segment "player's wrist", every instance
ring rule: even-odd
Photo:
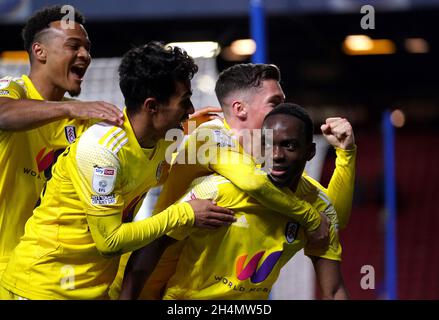
[[[60,117],[65,118],[74,118],[73,111],[72,112],[73,107],[71,103],[69,102],[58,102],[55,109],[57,110]]]
[[[178,206],[181,210],[181,212],[179,222],[180,222],[180,226],[192,227],[194,225],[195,221],[195,213],[193,208],[190,204],[189,202],[182,202],[174,206]]]
[[[357,148],[356,144],[354,143],[349,145],[342,147],[344,146],[334,146],[335,149],[338,150],[346,152],[355,152]]]

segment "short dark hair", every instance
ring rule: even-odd
[[[215,92],[219,102],[222,106],[224,98],[231,92],[239,90],[246,90],[252,88],[259,88],[264,80],[273,80],[280,81],[281,76],[279,68],[275,65],[271,64],[255,64],[249,63],[247,64],[237,64],[221,72],[215,86]]]
[[[307,111],[302,107],[296,104],[290,103],[280,103],[268,113],[265,117],[263,122],[265,123],[269,117],[276,115],[288,115],[293,116],[303,121],[305,126],[305,138],[307,143],[311,143],[313,140],[314,127],[313,122]]]
[[[155,97],[159,102],[164,103],[168,102],[171,96],[176,92],[176,81],[190,81],[198,70],[198,68],[193,59],[185,51],[178,47],[166,47],[161,43],[153,41],[145,45],[133,48],[126,53],[123,57],[119,67],[120,87],[125,99],[125,105],[130,110],[136,110],[149,97]]]
[[[50,23],[57,21],[61,21],[66,14],[67,13],[62,13],[62,5],[54,5],[56,6],[47,7],[40,10],[36,12],[29,18],[24,27],[22,31],[22,37],[24,45],[24,48],[30,55],[33,42],[38,38],[38,34],[42,31],[50,27]],[[77,23],[81,24],[85,24],[85,18],[79,11],[75,9],[74,18]]]

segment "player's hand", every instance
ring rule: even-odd
[[[77,101],[69,101],[67,104],[67,110],[69,118],[82,119],[94,119],[104,121],[110,124],[120,126],[123,124],[123,112],[113,104],[102,101],[83,102]]]
[[[223,119],[216,113],[221,113],[222,109],[218,107],[206,107],[201,109],[200,109],[195,112],[192,114],[190,114],[188,120],[183,123],[183,126],[185,134],[188,134],[188,123],[192,121],[193,122],[195,122],[195,128],[202,124],[202,123],[216,119]]]
[[[306,245],[310,248],[313,248],[322,249],[327,247],[329,243],[329,235],[330,221],[328,217],[324,213],[320,212],[321,220],[319,227],[315,230],[307,233],[308,244]]]
[[[336,117],[326,119],[326,123],[321,126],[321,130],[323,135],[330,145],[346,150],[350,150],[354,148],[355,142],[353,130],[351,124],[344,118]]]
[[[188,202],[192,207],[195,214],[195,219],[194,226],[199,227],[214,229],[223,226],[227,226],[236,221],[233,211],[229,209],[217,206],[212,200],[197,199],[188,201]]]

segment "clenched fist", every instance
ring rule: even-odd
[[[353,130],[351,125],[347,119],[343,118],[337,117],[334,117],[326,119],[326,123],[321,126],[321,130],[323,135],[330,145],[346,150],[352,150],[355,146],[355,142]]]

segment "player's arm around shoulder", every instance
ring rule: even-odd
[[[294,195],[287,194],[275,186],[270,180],[265,172],[259,168],[252,156],[246,153],[240,146],[238,141],[233,139],[224,129],[213,135],[213,148],[217,147],[213,156],[208,159],[208,164],[210,169],[231,181],[232,183],[252,197],[259,201],[264,206],[270,208],[279,213],[288,217],[292,218],[300,223],[308,233],[308,238],[317,245],[322,245],[327,242],[328,238],[327,225],[321,222],[319,214],[310,204]]]
[[[0,130],[8,130],[10,125],[11,119],[15,110],[14,107],[18,99],[27,99],[27,91],[23,81],[19,78],[14,78],[8,76],[0,79]]]
[[[83,102],[68,99],[61,101],[48,101],[36,99],[32,99],[29,95],[25,85],[22,79],[7,77],[0,80],[0,130],[9,131],[18,131],[31,129],[62,119],[72,118],[81,120],[90,119],[95,119],[117,125],[123,124],[123,113],[114,105],[103,101]]]
[[[120,110],[116,107],[105,102],[85,102],[73,101],[57,102],[29,99],[24,98],[16,99],[5,97],[0,97],[0,129],[12,131],[28,130],[62,119],[72,118],[81,120],[90,119],[95,119],[95,122],[100,121],[105,121],[112,124],[121,125],[123,122],[123,116]]]

